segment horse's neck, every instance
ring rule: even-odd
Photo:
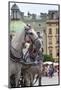
[[[19,33],[21,32],[16,33],[12,40],[11,44],[13,48],[14,48],[19,51],[21,48],[22,44],[24,40],[24,33],[25,35],[24,30],[23,32]]]
[[[20,57],[20,54],[22,45],[24,38],[24,32],[20,32],[22,33],[19,32],[17,33],[16,33],[11,42],[11,50],[14,55],[15,56]]]

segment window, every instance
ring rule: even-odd
[[[49,28],[49,34],[52,34],[52,30],[53,29]]]
[[[48,47],[49,51],[49,55],[53,56],[52,55],[53,53],[52,52],[52,47]]]
[[[50,24],[49,22],[49,26],[52,26],[51,22]]]
[[[49,55],[53,56],[52,55],[52,49],[49,49]]]
[[[13,19],[13,20],[18,19],[18,11],[16,10],[17,11],[12,11]]]
[[[56,28],[56,34],[58,34],[58,28]]]
[[[59,37],[57,35],[56,40],[56,44],[59,44]]]
[[[59,27],[58,29],[58,35],[59,33]]]
[[[52,37],[49,37],[49,44],[52,44]]]
[[[13,12],[13,20],[14,18],[14,10]]]
[[[16,20],[17,18],[17,10],[16,12]]]
[[[56,49],[56,56],[59,56],[59,49]]]
[[[59,34],[59,30],[60,29],[56,28],[56,34]]]

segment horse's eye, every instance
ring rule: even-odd
[[[31,32],[28,34],[33,35],[33,33]]]
[[[33,35],[33,33],[31,32],[27,32],[24,34],[29,35]]]

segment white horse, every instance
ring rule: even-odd
[[[20,78],[21,73],[21,69],[25,68],[23,69],[25,69],[24,73],[25,71],[24,76],[24,78],[26,82],[26,86],[30,86],[30,82],[29,75],[31,75],[31,83],[33,79],[33,76],[34,70],[36,75],[36,69],[38,74],[39,74],[40,77],[41,73],[40,75],[41,70],[40,66],[43,64],[41,64],[38,66],[37,67],[35,66],[30,65],[30,66],[29,65],[25,65],[19,62],[23,61],[22,60],[21,55],[22,48],[22,44],[24,41],[25,34],[25,30],[23,27],[22,31],[21,29],[19,33],[18,31],[13,38],[11,42],[11,47],[10,48],[11,52],[14,57],[12,59],[10,56],[9,65],[9,87],[18,87],[18,82]],[[41,43],[39,39],[37,34],[36,33],[33,29],[28,30],[26,32],[28,33],[27,36],[32,39],[33,42],[38,52],[39,49],[41,52],[40,47],[41,49]],[[29,69],[28,71],[28,66],[29,67],[31,67]],[[29,48],[28,46],[27,50]],[[40,61],[42,61],[41,59]],[[29,71],[30,69],[30,73]],[[27,73],[28,72],[28,75]]]
[[[21,68],[23,67],[24,68],[23,62],[20,61],[23,61],[21,57],[23,44],[25,36],[25,30],[24,25],[22,29],[19,30],[21,31],[16,32],[14,37],[12,39],[10,43],[10,56],[9,60],[10,58],[9,63],[9,77],[7,78],[9,78],[8,82],[9,80],[9,85],[7,86],[12,87],[18,87],[18,82],[20,78],[21,72]],[[26,52],[24,51],[23,55],[24,54],[26,53],[29,47],[29,46],[26,42],[25,44],[26,48]],[[26,66],[26,68],[27,68],[27,67]]]
[[[24,42],[25,30],[24,28],[20,30],[21,31],[16,32],[14,38],[13,36],[12,40],[10,44],[12,44],[10,46],[10,50],[12,54],[14,57],[12,59],[10,55],[9,65],[9,87],[17,87],[18,85],[18,81],[20,78],[21,70],[22,64],[18,62],[19,61],[21,57],[21,53],[22,43]],[[14,82],[13,83],[14,80],[11,80],[13,74],[14,76],[15,74],[15,77],[13,76],[15,78],[15,85],[13,86],[10,85],[12,81],[13,84]],[[16,60],[18,61],[16,62],[15,63]],[[16,59],[15,60],[15,58],[16,58]]]

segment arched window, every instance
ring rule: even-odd
[[[49,34],[52,34],[52,28],[49,28]]]
[[[53,56],[52,55],[52,49],[49,49],[49,55]]]
[[[17,18],[17,10],[16,12],[16,20]]]
[[[14,11],[12,11],[13,17],[13,21],[14,19]]]

